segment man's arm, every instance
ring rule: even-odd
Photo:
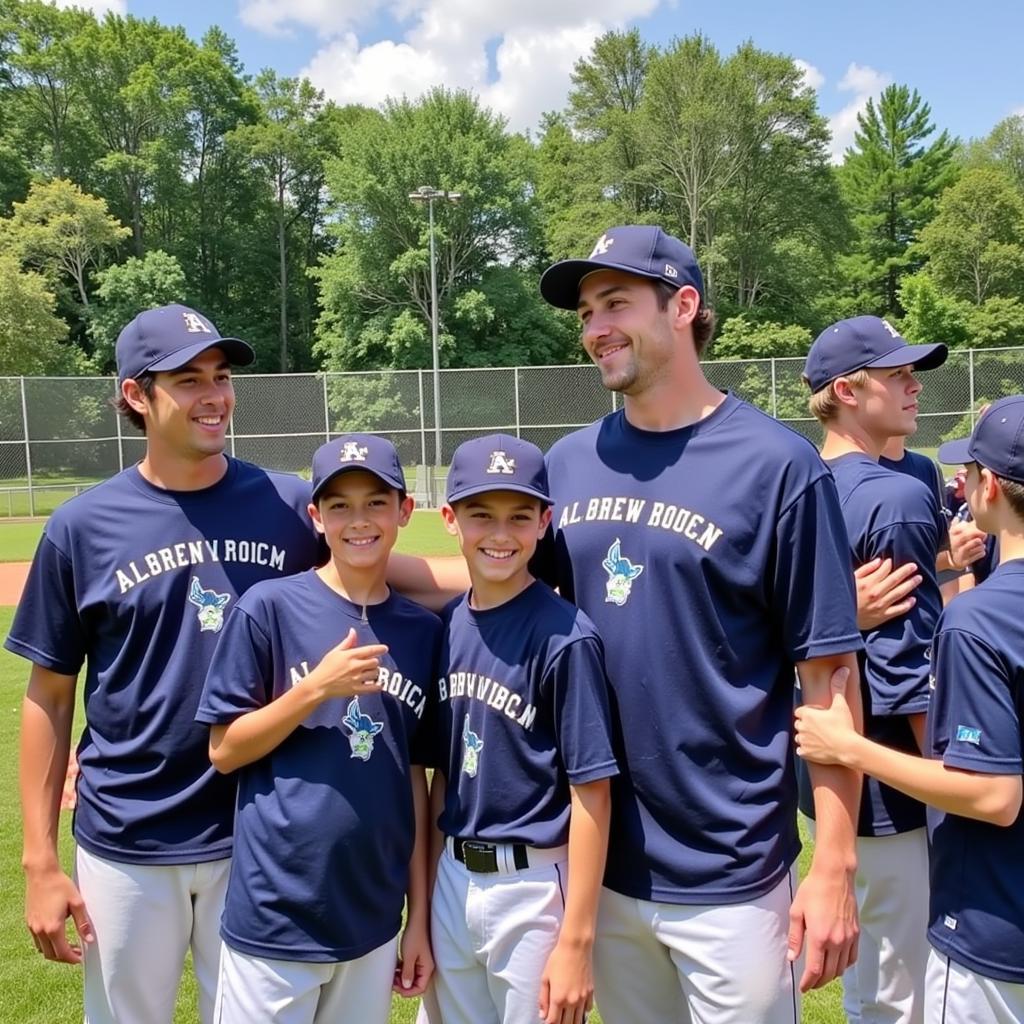
[[[465,562],[460,556],[438,556],[426,557],[391,553],[388,563],[387,580],[389,584],[409,598],[436,612],[441,612],[450,601],[469,590],[471,583]]]
[[[434,968],[429,935],[430,928],[428,874],[429,849],[431,845],[429,800],[425,769],[414,764],[411,768],[415,824],[415,838],[413,854],[410,863],[406,922],[403,930],[394,981],[394,990],[403,996],[410,997],[421,995],[426,988]]]
[[[610,782],[607,778],[571,787],[571,811],[569,832],[568,883],[564,915],[558,940],[548,959],[542,976],[539,1009],[545,1024],[565,1024],[583,1019],[591,1007],[593,999],[592,955],[598,902],[606,858],[610,818]]]
[[[20,787],[23,829],[23,866],[26,876],[26,921],[36,947],[49,960],[78,963],[82,960],[81,947],[68,942],[65,921],[72,916],[80,941],[93,942],[92,930],[80,892],[60,864],[57,847],[60,803],[69,756],[77,676],[59,674],[34,663],[23,705],[20,744]]]
[[[805,968],[800,981],[801,992],[822,986],[841,974],[856,958],[858,928],[854,881],[856,870],[856,827],[859,811],[861,775],[846,767],[811,765],[810,770],[816,821],[816,842],[810,869],[794,898],[790,914],[789,959],[795,960],[806,942]],[[850,679],[851,713],[858,728],[863,727],[856,656],[851,653],[811,659],[798,663],[803,705],[814,707],[827,707],[831,700],[830,680],[834,672],[845,669]]]
[[[837,679],[833,685],[835,696],[829,708],[799,708],[796,712],[796,742],[798,755],[814,763],[843,765],[870,775],[882,782],[942,811],[1002,826],[1012,825],[1021,811],[1023,786],[1021,774],[990,774],[945,766],[942,761],[894,750],[867,739],[856,730],[847,700],[849,689]]]

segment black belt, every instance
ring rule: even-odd
[[[499,871],[497,852],[498,846],[511,845],[515,869],[523,870],[529,867],[529,858],[526,845],[521,843],[509,844],[498,844],[472,839],[453,838],[452,845],[454,858],[464,864],[467,870],[479,873],[495,873]]]

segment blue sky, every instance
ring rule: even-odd
[[[605,29],[637,26],[647,41],[664,44],[676,36],[702,31],[725,53],[747,38],[761,48],[790,54],[807,67],[807,81],[818,90],[820,110],[832,121],[836,156],[851,141],[858,110],[891,81],[915,86],[931,106],[935,123],[964,138],[983,135],[1001,118],[1024,110],[1024,4],[1017,0],[977,0],[972,5],[943,0],[863,0],[854,4],[829,0],[721,0],[699,4],[681,0],[175,0],[75,0],[80,4],[180,24],[195,38],[217,23],[236,41],[242,61],[252,74],[267,65],[286,75],[305,74],[337,102],[380,103],[387,94],[416,95],[435,83],[472,88],[516,129],[535,128],[540,112],[564,105],[572,65]]]

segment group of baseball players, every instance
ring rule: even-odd
[[[815,340],[804,367],[812,412],[825,429],[822,449],[705,379],[699,361],[716,327],[693,251],[655,226],[608,229],[587,258],[554,263],[539,282],[548,303],[578,313],[584,348],[623,407],[542,452],[529,442],[498,433],[464,442],[453,454],[442,517],[462,556],[427,559],[392,552],[414,508],[395,447],[375,435],[345,434],[314,452],[311,484],[225,455],[225,435],[234,405],[231,368],[252,362],[252,349],[185,305],[143,311],[118,337],[119,411],[146,434],[143,461],[59,507],[47,524],[5,646],[33,663],[23,710],[21,765],[27,927],[47,959],[83,964],[86,1024],[171,1024],[184,958],[191,949],[203,1024],[386,1024],[393,992],[421,997],[420,1024],[582,1024],[595,999],[605,1024],[797,1024],[801,994],[841,976],[848,1021],[943,1024],[1024,1022],[1024,886],[1020,813],[1024,764],[1024,395],[994,402],[967,439],[940,448],[940,462],[966,467],[964,499],[973,522],[947,528],[937,467],[903,446],[916,427],[920,374],[945,361],[944,345],[909,346],[886,321],[865,315],[833,324]],[[85,726],[78,748],[75,868],[69,877],[57,856],[59,812],[82,664]],[[938,574],[959,572],[998,544],[988,579],[944,606]],[[797,881],[798,805],[816,838],[809,871]]]

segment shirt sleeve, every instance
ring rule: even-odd
[[[77,605],[73,563],[44,532],[37,549],[5,646],[8,650],[52,671],[67,675],[77,675],[85,660],[87,652],[86,635]]]
[[[265,631],[246,609],[240,606],[227,619],[210,664],[195,721],[212,724],[228,723],[246,713],[267,705],[273,698],[273,659],[270,641]]]
[[[927,711],[930,699],[929,677],[931,672],[930,651],[940,607],[936,584],[926,578],[912,608],[904,615],[884,623],[867,634],[864,674],[870,695],[872,713],[881,716],[909,715]],[[924,523],[896,523],[874,532],[867,539],[867,558],[891,557],[895,566],[911,562],[923,567],[934,566],[936,551],[936,526]]]
[[[565,646],[554,656],[546,674],[546,682],[553,696],[554,720],[560,756],[570,784],[578,785],[617,775],[618,769],[613,751],[608,685],[601,642],[595,637],[584,637]]]
[[[932,753],[948,766],[990,774],[1019,774],[1024,768],[1021,746],[1021,722],[1007,665],[1004,658],[981,639],[966,631],[952,628],[940,631],[935,640],[936,688],[928,718]]]
[[[827,473],[805,489],[779,517],[776,527],[775,567],[771,581],[770,605],[778,617],[785,649],[794,662],[859,650],[863,645],[856,621],[856,600],[849,542],[834,481]]]

